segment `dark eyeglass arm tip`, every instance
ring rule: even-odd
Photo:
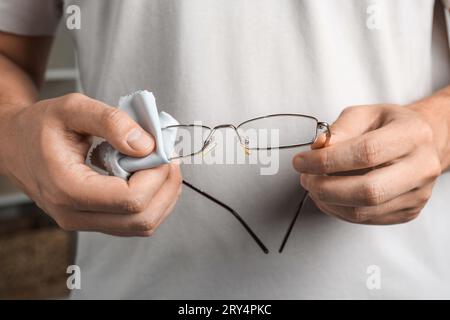
[[[290,236],[292,230],[303,207],[306,200],[308,196],[308,192],[305,192],[305,193],[302,197],[297,210],[288,228],[284,237],[281,245],[279,249],[279,253],[282,253],[287,242]]]
[[[189,183],[189,182],[183,180],[183,184],[210,200],[224,208],[234,216],[246,230],[250,235],[265,254],[269,254],[269,250],[267,248],[254,232],[250,227],[237,212],[230,207],[224,203],[205,192]]]

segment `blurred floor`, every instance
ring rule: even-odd
[[[0,209],[0,299],[41,299],[64,298],[68,296],[68,290],[66,284],[67,277],[66,270],[73,260],[75,243],[75,235],[61,230],[38,208],[33,204],[26,204],[17,206]]]

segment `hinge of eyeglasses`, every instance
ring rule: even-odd
[[[326,122],[318,122],[317,126],[319,130],[323,130],[326,136],[326,140],[324,146],[327,146],[329,144],[331,136],[331,132],[330,125]]]
[[[318,128],[322,130],[323,129],[324,129],[328,130],[329,128],[329,124],[325,122],[318,122]]]

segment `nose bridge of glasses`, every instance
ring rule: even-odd
[[[235,125],[231,124],[223,124],[216,126],[213,128],[208,136],[205,141],[205,146],[209,144],[211,141],[216,131],[222,129],[233,129],[233,130],[236,134],[240,142],[242,142],[242,138],[238,131],[238,129]]]

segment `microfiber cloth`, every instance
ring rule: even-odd
[[[108,174],[120,177],[126,179],[134,172],[141,170],[157,167],[164,164],[168,164],[174,148],[177,132],[176,128],[160,130],[165,127],[180,124],[172,116],[165,112],[158,112],[154,95],[150,91],[142,90],[121,98],[119,101],[119,109],[125,112],[145,130],[151,134],[155,141],[155,149],[150,155],[141,158],[131,157],[120,153],[108,144],[102,143],[92,147],[87,163],[91,165],[95,162],[89,157],[95,154],[95,148],[101,147],[103,150],[97,154],[101,154],[103,159],[101,159]]]

